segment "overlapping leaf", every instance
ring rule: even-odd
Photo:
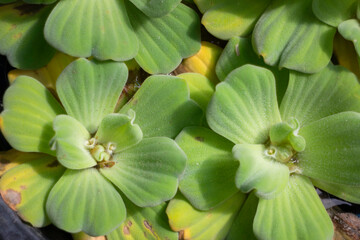
[[[351,19],[341,23],[338,27],[338,29],[341,35],[346,39],[353,42],[358,56],[360,56],[360,41],[359,43],[360,37],[360,27],[359,20],[355,19]]]
[[[173,10],[180,2],[182,0],[165,0],[167,1],[159,0],[130,0],[134,5],[148,16],[151,17],[161,17],[167,14]]]

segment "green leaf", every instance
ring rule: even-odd
[[[94,168],[90,168],[82,170],[74,170],[68,169],[52,189],[47,200],[46,209],[49,217],[52,223],[59,228],[71,233],[82,231],[92,236],[98,236],[107,234],[115,229],[125,220],[126,214],[126,209],[123,201],[120,195],[115,189],[112,184],[108,181]]]
[[[67,168],[74,169],[81,169],[91,167],[96,165],[96,162],[90,153],[90,152],[87,148],[86,150],[85,143],[92,137],[83,125],[75,119],[69,116],[65,115],[60,115],[55,118],[54,123],[55,137],[54,137],[56,149],[56,153],[58,160],[61,164]]]
[[[48,194],[53,186],[65,170],[57,161],[54,157],[45,154],[35,159],[28,161],[17,166],[6,172],[0,179],[0,192],[2,197],[9,207],[16,211],[21,218],[35,227],[42,227],[51,223],[47,216],[45,209],[45,205]],[[22,156],[27,159],[27,155],[31,155],[31,153],[27,153]]]
[[[194,0],[195,5],[196,4],[199,9],[201,13],[204,13],[212,7],[222,2],[224,0],[210,0],[212,1],[206,0]]]
[[[4,96],[4,110],[1,114],[2,120],[3,121],[1,130],[7,140],[15,149],[26,152],[42,152],[55,155],[55,152],[50,149],[50,141],[54,134],[52,127],[52,123],[56,115],[64,113],[63,109],[48,90],[40,83],[31,77],[22,76],[17,78],[13,84],[9,87]]]
[[[78,59],[70,64],[62,73],[58,79],[56,87],[60,99],[67,113],[71,116],[75,118],[86,127],[88,131],[92,134],[96,131],[101,121],[105,116],[114,111],[118,99],[126,82],[128,74],[126,66],[124,63],[111,62],[105,62],[89,61],[85,59]]]
[[[262,239],[287,239],[291,236],[295,236],[299,239],[332,239],[333,235],[333,224],[310,181],[305,177],[297,175],[291,175],[288,186],[282,194],[275,198],[270,200],[262,199],[260,197],[258,207],[254,221],[254,232],[257,238]]]
[[[145,138],[139,143],[113,156],[113,160],[116,164],[110,168],[103,168],[99,171],[114,184],[135,204],[141,207],[154,206],[170,199],[175,195],[178,185],[178,178],[185,168],[186,160],[186,155],[173,140],[163,137],[156,137],[152,138]]]
[[[360,153],[360,139],[359,135],[360,127],[360,113],[350,112],[342,112],[319,120],[300,129],[299,134],[305,138],[307,146],[303,152],[299,153],[297,157],[298,161],[298,165],[303,174],[315,179],[331,183],[342,184],[360,187],[360,176],[359,172],[360,166],[360,162],[358,157]]]
[[[345,39],[353,42],[358,56],[360,56],[360,42],[359,44],[360,36],[360,25],[359,20],[355,19],[351,19],[341,23],[338,27],[338,30],[339,32]]]
[[[225,202],[218,206],[208,211],[201,211],[196,209],[179,194],[169,202],[166,212],[169,218],[170,225],[173,230],[180,232],[180,238],[185,239],[199,240],[208,239],[224,239],[228,232],[237,213],[245,199],[245,195],[241,193],[237,193]]]
[[[269,70],[251,65],[246,65],[231,72],[228,76],[225,81],[217,85],[215,93],[207,109],[207,120],[209,125],[214,131],[235,143],[265,143],[268,138],[269,127],[280,121],[280,116],[276,97],[274,76]]]
[[[133,204],[128,199],[124,198],[127,210],[127,216],[126,220],[122,223],[120,227],[106,236],[107,240],[120,240],[118,239],[129,240],[147,239],[156,240],[161,239],[170,240],[178,240],[178,233],[171,231],[165,211],[167,204],[163,203],[157,206],[153,207],[140,208]]]
[[[358,2],[357,0],[344,0],[340,1],[336,0],[313,0],[312,9],[317,18],[331,26],[336,27],[342,22],[351,18],[355,16],[357,8]]]
[[[31,4],[50,4],[55,2],[58,0],[23,0],[23,2]],[[0,3],[12,3],[18,1],[16,0],[0,0]]]
[[[289,85],[280,107],[281,115],[284,121],[294,118],[298,120],[301,127],[319,119],[344,111],[360,111],[360,86],[355,75],[341,66],[335,66],[330,64],[319,73],[311,75],[292,72],[291,71]]]
[[[352,202],[358,204],[360,204],[360,185],[358,186],[352,186],[344,184],[339,184],[326,182],[320,180],[312,179],[313,184],[317,187],[329,193],[347,201]]]
[[[209,79],[202,75],[197,73],[184,73],[176,76],[185,80],[189,88],[190,94],[190,98],[194,100],[202,109],[205,112],[208,104],[213,94],[215,89],[214,85]]]
[[[250,64],[266,68],[272,71],[275,77],[276,83],[276,89],[278,102],[280,102],[285,92],[288,83],[289,75],[289,71],[286,69],[279,70],[277,67],[272,67],[264,63],[263,59],[256,55],[253,49],[250,38],[234,37],[229,40],[229,41],[225,47],[216,65],[216,73],[220,81],[224,81],[227,75],[233,70],[246,64]]]
[[[52,8],[51,6],[47,6],[39,5],[35,6],[18,2],[10,5],[0,6],[0,29],[2,29],[0,33],[0,54],[6,55],[11,65],[17,68],[24,69],[36,69],[42,67],[48,63],[56,52],[45,40],[43,36],[43,30],[46,19]],[[9,1],[5,1],[4,3],[9,3]]]
[[[200,127],[187,127],[179,134],[175,140],[188,157],[186,169],[180,180],[179,188],[182,193],[191,203],[195,208],[202,210],[207,210],[219,204],[238,192],[234,182],[236,171],[238,167],[238,162],[233,159],[231,150],[234,144],[208,129]]]
[[[113,153],[119,152],[136,144],[140,142],[142,139],[143,134],[139,126],[133,123],[135,119],[135,112],[130,111],[130,115],[118,114],[110,114],[105,117],[102,121],[96,134],[97,141],[104,144],[109,143],[114,143],[116,148]]]
[[[264,58],[265,62],[269,65],[279,65],[280,68],[286,68],[307,73],[314,73],[319,71],[329,63],[332,53],[332,45],[333,39],[336,29],[321,22],[315,17],[311,10],[312,0],[274,0],[256,24],[252,37],[255,51]]]
[[[274,198],[286,188],[289,178],[289,170],[287,166],[266,155],[267,150],[264,145],[246,144],[239,144],[234,146],[233,151],[234,158],[240,161],[240,166],[236,174],[235,182],[237,187],[243,192],[247,193],[254,189],[255,189],[257,196],[263,198]]]
[[[249,34],[252,30],[258,18],[259,18],[271,1],[269,0],[260,0],[256,1],[248,0],[239,0],[235,1],[231,0],[224,0],[214,4],[214,5],[205,12],[202,18],[202,23],[209,32],[216,37],[225,40],[229,39],[236,36],[245,36]]]
[[[181,1],[182,0],[168,0],[164,1],[162,0],[130,0],[133,4],[149,17],[161,17],[171,12]]]
[[[200,48],[200,21],[198,16],[195,11],[183,4],[179,4],[172,12],[160,18],[151,18],[142,13],[142,12],[130,3],[127,3],[127,8],[130,19],[140,43],[139,51],[135,58],[139,65],[147,72],[152,74],[159,73],[168,73],[174,70],[181,62],[182,58],[185,58],[195,54]],[[162,2],[171,2],[174,0],[168,0]]]
[[[253,231],[253,222],[256,212],[258,204],[258,199],[254,193],[252,192],[253,193],[249,194],[240,210],[239,214],[236,216],[226,240],[236,240],[241,239],[256,240],[256,238]]]
[[[184,80],[173,76],[151,76],[145,80],[141,87],[134,96],[119,112],[126,114],[131,109],[136,112],[136,118],[134,123],[139,125],[145,137],[165,136],[167,137],[174,138],[184,127],[189,126],[200,125],[203,115],[203,113],[198,105],[194,101],[190,99],[188,87]]]
[[[124,0],[109,0],[100,2],[96,0],[79,0],[75,1],[59,1],[51,13],[46,22],[44,32],[46,40],[53,46],[60,51],[73,56],[82,57],[88,57],[93,56],[98,59],[103,60],[109,60],[122,61],[131,59],[137,54],[139,46],[138,40],[129,20],[125,6]]]

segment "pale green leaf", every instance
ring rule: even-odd
[[[70,64],[62,73],[59,77],[56,86],[59,97],[68,115],[74,117],[86,127],[88,131],[92,134],[96,131],[102,119],[108,114],[113,112],[115,108],[118,99],[126,82],[128,74],[126,66],[124,63],[112,62],[105,62],[89,61],[85,59],[78,59]]]
[[[145,80],[141,87],[134,96],[119,112],[125,114],[131,109],[136,112],[136,117],[134,123],[139,125],[145,137],[163,136],[175,138],[184,127],[189,126],[200,125],[203,117],[203,113],[198,105],[194,101],[190,99],[188,87],[185,80],[171,76],[151,76]]]
[[[358,0],[340,0],[342,1],[336,0],[313,0],[312,9],[317,18],[331,26],[336,27],[342,22],[351,18],[355,16],[358,4]]]
[[[133,4],[148,16],[151,17],[161,17],[171,12],[181,1],[182,0],[165,0],[167,1],[161,0],[130,0]]]
[[[176,76],[185,80],[189,88],[190,94],[190,98],[194,100],[202,109],[205,112],[208,104],[213,94],[215,89],[214,85],[209,79],[202,75],[197,73],[184,73]]]
[[[292,72],[291,71],[289,85],[282,102],[280,108],[281,115],[284,121],[295,117],[299,122],[301,127],[303,126],[327,116],[345,111],[360,111],[360,86],[355,75],[341,66],[335,66],[330,64],[319,73],[311,75]]]
[[[299,134],[305,138],[306,144],[305,151],[297,154],[298,165],[304,175],[308,176],[315,179],[331,183],[341,184],[360,187],[360,176],[359,172],[360,166],[359,156],[360,152],[360,139],[359,135],[360,127],[360,113],[350,112],[343,112],[322,119],[312,123],[300,129]]]
[[[143,239],[156,240],[160,239],[169,240],[178,240],[178,233],[171,231],[169,225],[167,216],[165,212],[167,204],[163,203],[157,206],[153,207],[140,208],[133,204],[128,199],[124,198],[127,210],[127,216],[126,220],[122,223],[120,227],[106,236],[108,240],[117,240],[121,239],[126,240],[136,240]]]
[[[100,236],[109,233],[118,227],[125,220],[126,214],[126,209],[123,201],[120,195],[109,181],[107,181],[94,167],[82,170],[66,170],[64,174],[50,192],[46,205],[46,209],[49,217],[52,223],[59,228],[71,233],[82,231],[92,236]]]
[[[227,75],[233,70],[246,64],[252,64],[258,66],[267,68],[272,71],[275,77],[276,83],[276,89],[278,102],[280,102],[285,92],[288,83],[289,75],[289,71],[286,69],[279,70],[277,67],[272,67],[264,63],[263,59],[256,55],[253,49],[250,38],[234,37],[229,40],[229,41],[225,47],[216,65],[216,73],[220,81],[224,81]]]
[[[269,127],[280,121],[280,116],[276,99],[275,82],[274,76],[269,70],[251,65],[245,65],[231,72],[228,76],[225,81],[216,86],[216,90],[208,107],[207,112],[207,120],[210,127],[214,131],[235,143],[265,143],[268,138]]]
[[[6,172],[0,179],[0,192],[2,197],[9,207],[16,211],[21,218],[35,227],[42,227],[51,223],[45,210],[45,205],[48,194],[53,186],[65,170],[57,161],[54,157],[45,154],[35,159],[33,159],[17,166]],[[27,159],[27,155],[31,155],[31,153],[27,153],[21,156]]]
[[[312,0],[274,0],[256,24],[252,37],[255,51],[264,58],[265,62],[269,65],[279,65],[280,68],[286,68],[307,73],[314,73],[319,71],[329,63],[332,53],[332,45],[333,39],[336,29],[322,22],[315,17],[311,10]]]
[[[258,199],[254,193],[252,191],[252,193],[248,195],[245,201],[245,202],[241,208],[239,213],[236,217],[234,221],[227,237],[226,240],[236,240],[243,239],[252,240],[256,240],[256,238],[253,231],[253,222],[256,212],[258,204]]]
[[[135,119],[135,112],[131,111],[132,112],[128,113],[133,115],[117,114],[116,113],[107,115],[102,121],[97,132],[95,136],[98,142],[105,144],[109,143],[113,143],[116,148],[113,153],[119,152],[136,144],[140,142],[143,135],[141,130],[138,125],[133,123]]]
[[[245,199],[245,195],[241,193],[237,193],[225,202],[218,206],[208,211],[201,211],[196,209],[189,203],[185,199],[182,195],[178,194],[175,198],[171,200],[167,208],[166,212],[169,218],[169,222],[172,229],[181,233],[183,239],[201,240],[208,239],[224,239],[228,232],[237,213]]]
[[[289,236],[293,236],[299,239],[309,240],[316,239],[326,239],[331,240],[333,236],[333,225],[322,203],[310,181],[305,177],[297,175],[292,175],[286,189],[278,197],[269,200],[260,198],[259,203],[254,221],[254,232],[257,238],[262,239],[289,239]]]
[[[353,42],[358,56],[360,56],[360,25],[359,20],[355,19],[351,19],[341,23],[338,27],[338,30],[339,32],[345,39]]]
[[[50,141],[54,135],[52,123],[56,115],[64,113],[63,109],[50,92],[40,83],[31,77],[22,76],[17,78],[13,84],[9,87],[4,96],[4,110],[1,114],[2,120],[2,132],[7,140],[15,149],[26,152],[42,152],[55,155],[55,152],[50,149]]]
[[[44,40],[43,31],[46,19],[52,8],[51,6],[38,5],[34,6],[19,2],[9,5],[0,6],[0,54],[6,55],[11,65],[17,68],[24,69],[36,69],[42,67],[48,63],[54,55],[56,51]]]
[[[67,168],[74,169],[81,169],[91,167],[96,165],[96,162],[90,153],[90,152],[87,148],[86,150],[85,143],[92,137],[83,125],[75,119],[67,115],[60,115],[55,118],[54,123],[55,136],[54,138],[56,150],[56,154],[59,162]]]
[[[82,57],[88,57],[93,56],[98,59],[105,60],[109,59],[119,61],[129,60],[137,54],[139,46],[138,40],[129,20],[126,9],[124,0],[108,0],[104,1],[90,0],[79,0],[73,1],[59,1],[51,13],[46,22],[44,32],[46,40],[53,46],[60,51],[73,56]]]
[[[99,171],[114,184],[135,204],[140,207],[153,206],[157,205],[172,198],[176,193],[178,185],[178,178],[185,168],[186,160],[186,156],[176,143],[171,139],[163,137],[156,137],[152,138],[145,138],[139,143],[113,156],[113,160],[116,164],[110,168],[103,168]]]
[[[345,184],[341,184],[331,183],[319,180],[313,179],[312,180],[313,184],[317,187],[331,194],[347,201],[352,202],[358,204],[360,204],[360,185],[356,186],[347,185]]]
[[[229,39],[236,36],[245,36],[249,34],[252,30],[256,22],[261,15],[264,11],[271,1],[269,0],[259,0],[255,1],[249,0],[223,0],[216,3],[210,8],[205,12],[202,18],[202,23],[209,32],[216,37],[225,40]]]
[[[202,210],[207,210],[219,204],[238,192],[234,181],[237,168],[239,164],[232,156],[232,148],[234,144],[226,139],[218,135],[209,129],[198,127],[187,127],[177,136],[176,141],[188,157],[186,169],[180,180],[179,188],[182,193],[191,203],[195,208]]]
[[[267,151],[264,145],[256,144],[239,144],[234,146],[233,151],[234,158],[240,161],[240,166],[236,174],[235,182],[237,187],[243,192],[247,193],[254,189],[258,197],[265,198],[274,198],[285,189],[289,180],[289,169],[286,165],[279,162],[266,154]]]
[[[138,9],[130,3],[127,3],[127,8],[130,19],[140,43],[139,51],[135,58],[139,65],[146,71],[152,74],[159,73],[168,73],[172,71],[180,64],[182,59],[195,54],[200,48],[200,21],[198,16],[195,11],[183,4],[179,4],[172,12],[160,18],[150,18],[144,14]],[[172,2],[167,0],[163,2]]]

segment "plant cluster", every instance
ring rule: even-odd
[[[357,0],[336,1],[332,0],[196,0],[192,1],[168,0],[23,0],[0,0],[0,51],[16,69],[9,73],[10,86],[4,96],[4,108],[0,116],[1,132],[14,149],[0,154],[0,180],[0,194],[7,204],[25,221],[36,227],[52,224],[72,234],[75,239],[90,239],[94,236],[104,236],[110,239],[332,239],[334,234],[333,224],[316,191],[316,187],[347,201],[360,204],[360,86],[357,78],[360,74],[358,60],[360,53],[358,42],[360,6]],[[224,49],[209,42],[200,42],[200,17],[203,25],[213,36],[228,41]],[[154,75],[139,80],[141,70]]]

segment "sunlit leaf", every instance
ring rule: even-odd
[[[179,4],[171,13],[159,18],[151,18],[142,13],[142,12],[130,3],[127,3],[127,9],[130,19],[140,43],[139,51],[135,58],[139,65],[146,71],[152,74],[159,73],[168,73],[172,71],[180,64],[181,60],[194,54],[200,49],[200,21],[198,16],[195,11],[183,4]],[[166,2],[172,2],[168,0]]]
[[[237,213],[245,199],[245,195],[241,193],[237,193],[225,202],[218,206],[208,211],[201,211],[194,208],[191,204],[186,201],[184,197],[179,194],[173,199],[170,202],[167,208],[166,212],[169,218],[169,222],[172,229],[179,232],[179,238],[186,240],[192,239],[192,240],[215,239],[224,239],[228,232]]]
[[[297,155],[298,165],[303,174],[312,178],[331,183],[343,184],[360,187],[360,176],[359,172],[360,166],[360,162],[358,157],[360,153],[360,140],[358,134],[360,130],[360,113],[350,112],[343,112],[322,119],[312,123],[300,129],[299,134],[305,138],[306,142],[306,146],[305,150]]]
[[[134,240],[143,239],[156,240],[160,239],[171,240],[178,240],[178,233],[171,231],[165,211],[167,205],[163,203],[157,206],[153,207],[140,208],[133,204],[128,199],[124,198],[127,210],[127,216],[126,220],[122,223],[120,227],[106,236],[108,240],[116,240],[120,239],[127,240]]]
[[[112,184],[108,181],[94,168],[90,168],[82,170],[66,170],[64,174],[51,190],[46,205],[47,213],[52,223],[59,228],[71,233],[82,231],[92,236],[98,236],[107,234],[115,229],[124,221],[126,214],[126,208],[120,195],[115,189]]]
[[[190,127],[185,129],[177,136],[176,141],[184,151],[188,158],[186,168],[184,173],[180,180],[179,188],[182,193],[191,203],[195,208],[202,210],[207,210],[219,204],[238,192],[234,182],[236,170],[238,167],[238,162],[232,156],[232,148],[234,144],[213,132],[209,129],[198,127]]]
[[[84,126],[75,119],[67,115],[60,115],[55,118],[54,123],[54,127],[55,135],[54,139],[56,148],[56,153],[58,160],[61,164],[67,168],[74,169],[81,169],[91,167],[96,165],[96,161],[94,159],[91,155],[89,150],[85,146],[85,142],[89,140],[91,136]]]
[[[52,128],[52,123],[56,115],[64,113],[64,110],[47,89],[35,79],[25,76],[21,76],[9,87],[4,96],[4,110],[1,114],[3,121],[1,130],[7,140],[15,149],[26,152],[43,152],[55,155],[55,152],[50,149],[50,141],[54,135],[54,132]]]
[[[116,164],[110,168],[103,168],[99,171],[114,184],[135,204],[140,207],[153,206],[157,205],[172,198],[176,193],[178,185],[178,178],[185,168],[186,160],[186,155],[172,139],[161,137],[155,137],[153,138],[145,138],[139,143],[113,156],[113,160]]]
[[[317,74],[309,75],[296,72],[291,72],[288,88],[281,104],[280,110],[283,120],[288,120],[295,117],[299,122],[301,126],[303,126],[327,116],[345,111],[356,111],[360,112],[360,86],[355,75],[341,66],[335,66],[331,64],[330,65]]]
[[[235,1],[231,0],[223,0],[216,3],[210,8],[205,12],[202,18],[202,23],[209,32],[216,37],[222,39],[226,40],[236,36],[245,36],[251,32],[257,20],[264,11],[271,1],[269,0],[259,0],[255,1],[249,0],[239,0]]]
[[[351,18],[355,16],[358,2],[357,0],[344,0],[340,1],[336,0],[313,0],[312,9],[317,18],[326,23],[332,26],[336,27],[342,22]]]
[[[190,99],[188,87],[185,80],[171,76],[151,76],[145,80],[141,87],[134,96],[119,112],[125,114],[131,109],[136,112],[136,117],[134,123],[139,125],[145,137],[164,136],[174,138],[184,127],[198,125],[202,122],[203,113],[198,105],[194,101]]]
[[[254,232],[257,238],[262,239],[287,239],[291,236],[295,236],[301,239],[332,239],[333,233],[333,225],[313,186],[309,180],[305,177],[294,175],[290,177],[289,186],[278,197],[269,200],[260,198],[259,203],[254,221]]]
[[[182,0],[165,0],[167,1],[161,0],[130,0],[133,4],[148,16],[151,17],[161,17],[167,14],[173,10],[181,1]]]
[[[97,141],[104,144],[111,143],[115,144],[116,149],[114,151],[115,153],[121,151],[134,145],[140,142],[143,136],[142,132],[140,128],[137,124],[133,124],[135,117],[135,112],[132,112],[133,116],[122,114],[110,114],[105,117],[102,121],[96,134]]]
[[[280,116],[276,99],[275,84],[275,80],[273,75],[269,70],[251,65],[246,65],[231,72],[228,76],[225,81],[217,85],[215,93],[207,109],[207,120],[210,126],[214,131],[235,143],[265,143],[268,137],[269,127],[280,121]]]
[[[70,64],[61,74],[57,82],[57,92],[67,114],[75,118],[86,127],[88,131],[92,134],[96,131],[102,119],[108,114],[113,112],[117,101],[127,80],[128,72],[125,64],[116,62],[107,62],[89,61],[85,59],[78,59]]]
[[[236,174],[235,182],[237,187],[243,192],[247,193],[254,189],[258,197],[265,198],[273,198],[284,190],[287,185],[289,178],[289,169],[285,164],[278,162],[272,158],[265,155],[266,150],[264,145],[257,144],[239,144],[234,146],[233,151],[234,158],[240,161],[240,166]]]
[[[360,25],[359,20],[355,19],[351,19],[341,23],[338,27],[338,30],[341,35],[346,39],[353,42],[358,56],[360,56],[360,41],[359,43],[360,37]]]
[[[60,51],[73,56],[82,57],[88,57],[93,56],[98,59],[102,60],[106,60],[110,59],[118,61],[128,60],[134,57],[137,53],[139,46],[137,38],[130,23],[125,6],[124,0],[109,0],[100,2],[96,0],[79,0],[75,1],[59,1],[51,13],[46,22],[44,32],[46,40],[53,46]]]
[[[37,5],[30,5],[19,2],[13,4],[0,6],[0,54],[6,55],[11,65],[17,68],[24,69],[36,69],[42,67],[47,64],[54,55],[55,51],[45,40],[43,34],[43,30],[46,19],[52,8],[51,6]],[[10,1],[6,1],[1,3],[7,3]]]
[[[329,63],[332,53],[332,45],[333,39],[336,29],[321,22],[315,17],[311,10],[312,0],[274,0],[269,6],[256,24],[252,37],[255,51],[264,58],[266,63],[273,66],[278,65],[281,69],[282,67],[307,73],[314,73],[319,71]]]
[[[16,211],[21,218],[25,221],[36,227],[41,227],[50,224],[50,221],[47,216],[45,209],[45,205],[48,194],[53,186],[65,170],[57,161],[55,157],[43,154],[37,157],[19,165],[13,168],[4,174],[0,180],[0,192],[2,197],[9,207]],[[24,157],[28,157],[25,154]]]

